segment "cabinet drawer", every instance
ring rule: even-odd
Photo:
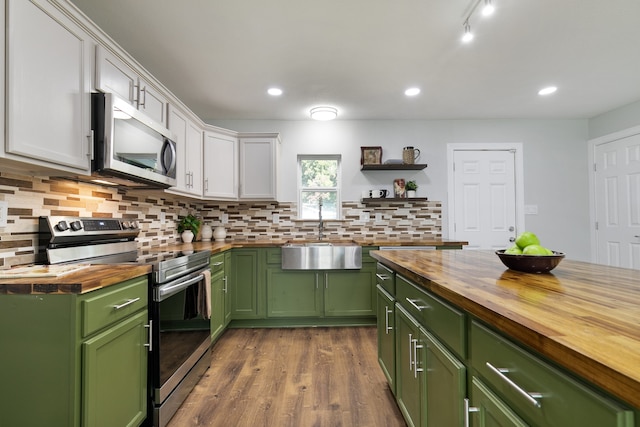
[[[82,324],[82,336],[85,337],[99,330],[125,318],[141,309],[148,307],[148,281],[146,276],[132,279],[121,284],[112,286],[108,288],[90,293],[81,302]]]
[[[219,253],[210,257],[210,265],[211,275],[213,276],[220,272],[224,272],[225,268],[225,253]]]
[[[611,399],[599,394],[564,374],[535,356],[473,320],[470,335],[470,352],[473,367],[490,387],[494,391],[521,417],[530,424],[538,426],[593,426],[606,427],[610,426],[627,427],[633,426],[633,413]]]
[[[393,296],[395,295],[395,273],[390,269],[383,265],[378,262],[376,269],[376,283]]]
[[[455,353],[462,358],[466,358],[465,314],[410,282],[400,275],[396,275],[396,300],[414,316],[425,328],[432,332]]]

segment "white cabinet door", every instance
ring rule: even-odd
[[[108,50],[101,46],[96,47],[96,88],[102,92],[113,93],[125,100],[138,109],[144,112],[148,117],[164,126],[167,126],[167,113],[168,99],[162,95],[159,91],[139,76],[135,70]]]
[[[184,114],[171,106],[169,108],[169,129],[176,135],[177,155],[177,185],[171,189],[178,192],[190,194],[195,196],[202,197],[203,179],[202,175],[203,131]]]
[[[252,137],[241,137],[239,141],[240,149],[239,182],[240,182],[239,199],[266,200],[277,200],[279,138],[275,135],[272,137],[266,137],[262,136]]]
[[[34,164],[53,167],[60,170],[85,173],[90,172],[90,134],[92,55],[95,44],[92,37],[46,0],[7,0],[6,74],[7,132],[6,149],[7,157],[15,159],[14,155],[35,159]]]
[[[238,193],[238,142],[237,138],[230,136],[209,131],[205,131],[204,136],[204,194],[205,198],[232,200],[237,199]]]

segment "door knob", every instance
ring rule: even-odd
[[[510,237],[509,240],[511,243],[515,242],[516,239],[514,237]]]
[[[512,232],[515,231],[515,227],[514,226],[510,226],[508,230],[508,231]]]

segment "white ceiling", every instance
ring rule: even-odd
[[[339,108],[339,119],[475,119],[498,118],[588,118],[640,99],[640,0],[492,0],[497,12],[490,18],[481,18],[479,6],[469,21],[476,36],[471,44],[460,43],[464,20],[477,0],[105,0],[71,0],[202,119],[267,119],[306,120],[311,107],[326,104]],[[550,84],[560,88],[553,96],[539,97],[536,91]],[[412,85],[423,89],[419,97],[407,98],[402,92]],[[265,94],[270,85],[282,88],[285,93],[276,99]]]

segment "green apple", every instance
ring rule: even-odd
[[[554,255],[554,252],[551,250],[545,247],[546,253],[547,251],[546,255]]]
[[[524,250],[527,246],[534,245],[540,245],[540,242],[538,238],[535,234],[531,232],[525,231],[518,236],[515,241],[516,244],[519,248]]]
[[[505,251],[504,253],[507,254],[519,255],[522,254],[522,250],[516,245],[513,245],[513,246],[506,250]]]
[[[526,246],[522,251],[523,255],[548,255],[547,251],[549,251],[547,249],[543,247],[538,244],[533,244]]]

